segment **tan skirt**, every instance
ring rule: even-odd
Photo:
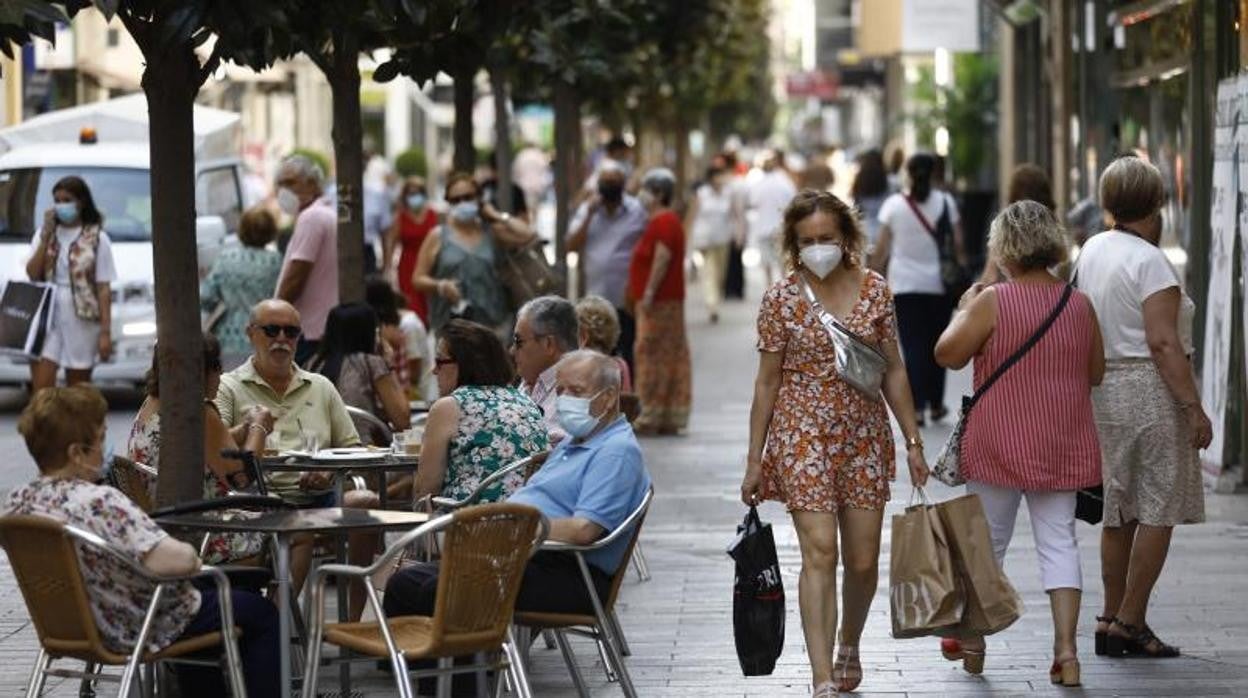
[[[1109,360],[1103,384],[1092,392],[1103,463],[1104,499],[1104,527],[1117,527],[1133,522],[1156,526],[1170,526],[1203,522],[1205,518],[1203,480],[1197,449],[1191,446],[1191,437],[1185,416],[1150,359]]]

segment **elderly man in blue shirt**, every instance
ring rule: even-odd
[[[619,410],[620,374],[616,360],[588,349],[567,353],[556,366],[557,407],[561,425],[570,437],[562,440],[528,484],[513,494],[507,501],[533,506],[543,512],[551,522],[549,539],[580,545],[591,544],[619,526],[640,503],[652,483],[633,430]],[[593,608],[574,557],[567,553],[539,552],[527,565],[516,604],[517,611],[592,614]],[[395,573],[387,583],[383,606],[388,616],[432,615],[438,579],[438,562],[410,566]],[[605,596],[612,576],[624,561],[628,536],[624,536],[610,546],[585,556],[599,596]]]

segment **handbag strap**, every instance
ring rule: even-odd
[[[811,287],[804,278],[799,277],[802,285],[805,297],[815,311],[820,321],[835,341],[834,333],[839,332],[856,342],[882,356],[884,355],[878,348],[861,338],[838,319],[824,308],[815,295]]]
[[[903,197],[925,230],[935,239],[939,241],[939,237],[933,225],[928,220],[911,196],[907,195],[903,195]],[[943,205],[947,207],[947,200],[946,202],[941,195]],[[945,210],[942,207],[942,216]]]
[[[964,416],[981,399],[984,393],[1021,359],[1045,336],[1067,305],[1072,294],[1073,285],[1067,284],[1061,297],[1056,306],[1043,323],[1029,339],[997,368],[994,372],[967,402],[963,409]]]

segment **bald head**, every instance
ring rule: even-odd
[[[280,299],[274,298],[261,301],[252,307],[249,317],[249,323],[253,325],[262,325],[268,323],[272,317],[280,317],[284,319],[294,318],[293,324],[299,324],[300,320],[299,313],[291,303]]]
[[[557,373],[561,376],[566,373],[569,377],[582,379],[585,388],[594,392],[612,389],[618,391],[621,384],[621,375],[618,363],[615,358],[590,349],[583,349],[566,353],[557,364]]]

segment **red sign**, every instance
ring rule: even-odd
[[[819,71],[810,71],[786,75],[786,92],[791,97],[813,97],[823,100],[831,100],[837,97],[839,86],[839,81],[835,75]]]

